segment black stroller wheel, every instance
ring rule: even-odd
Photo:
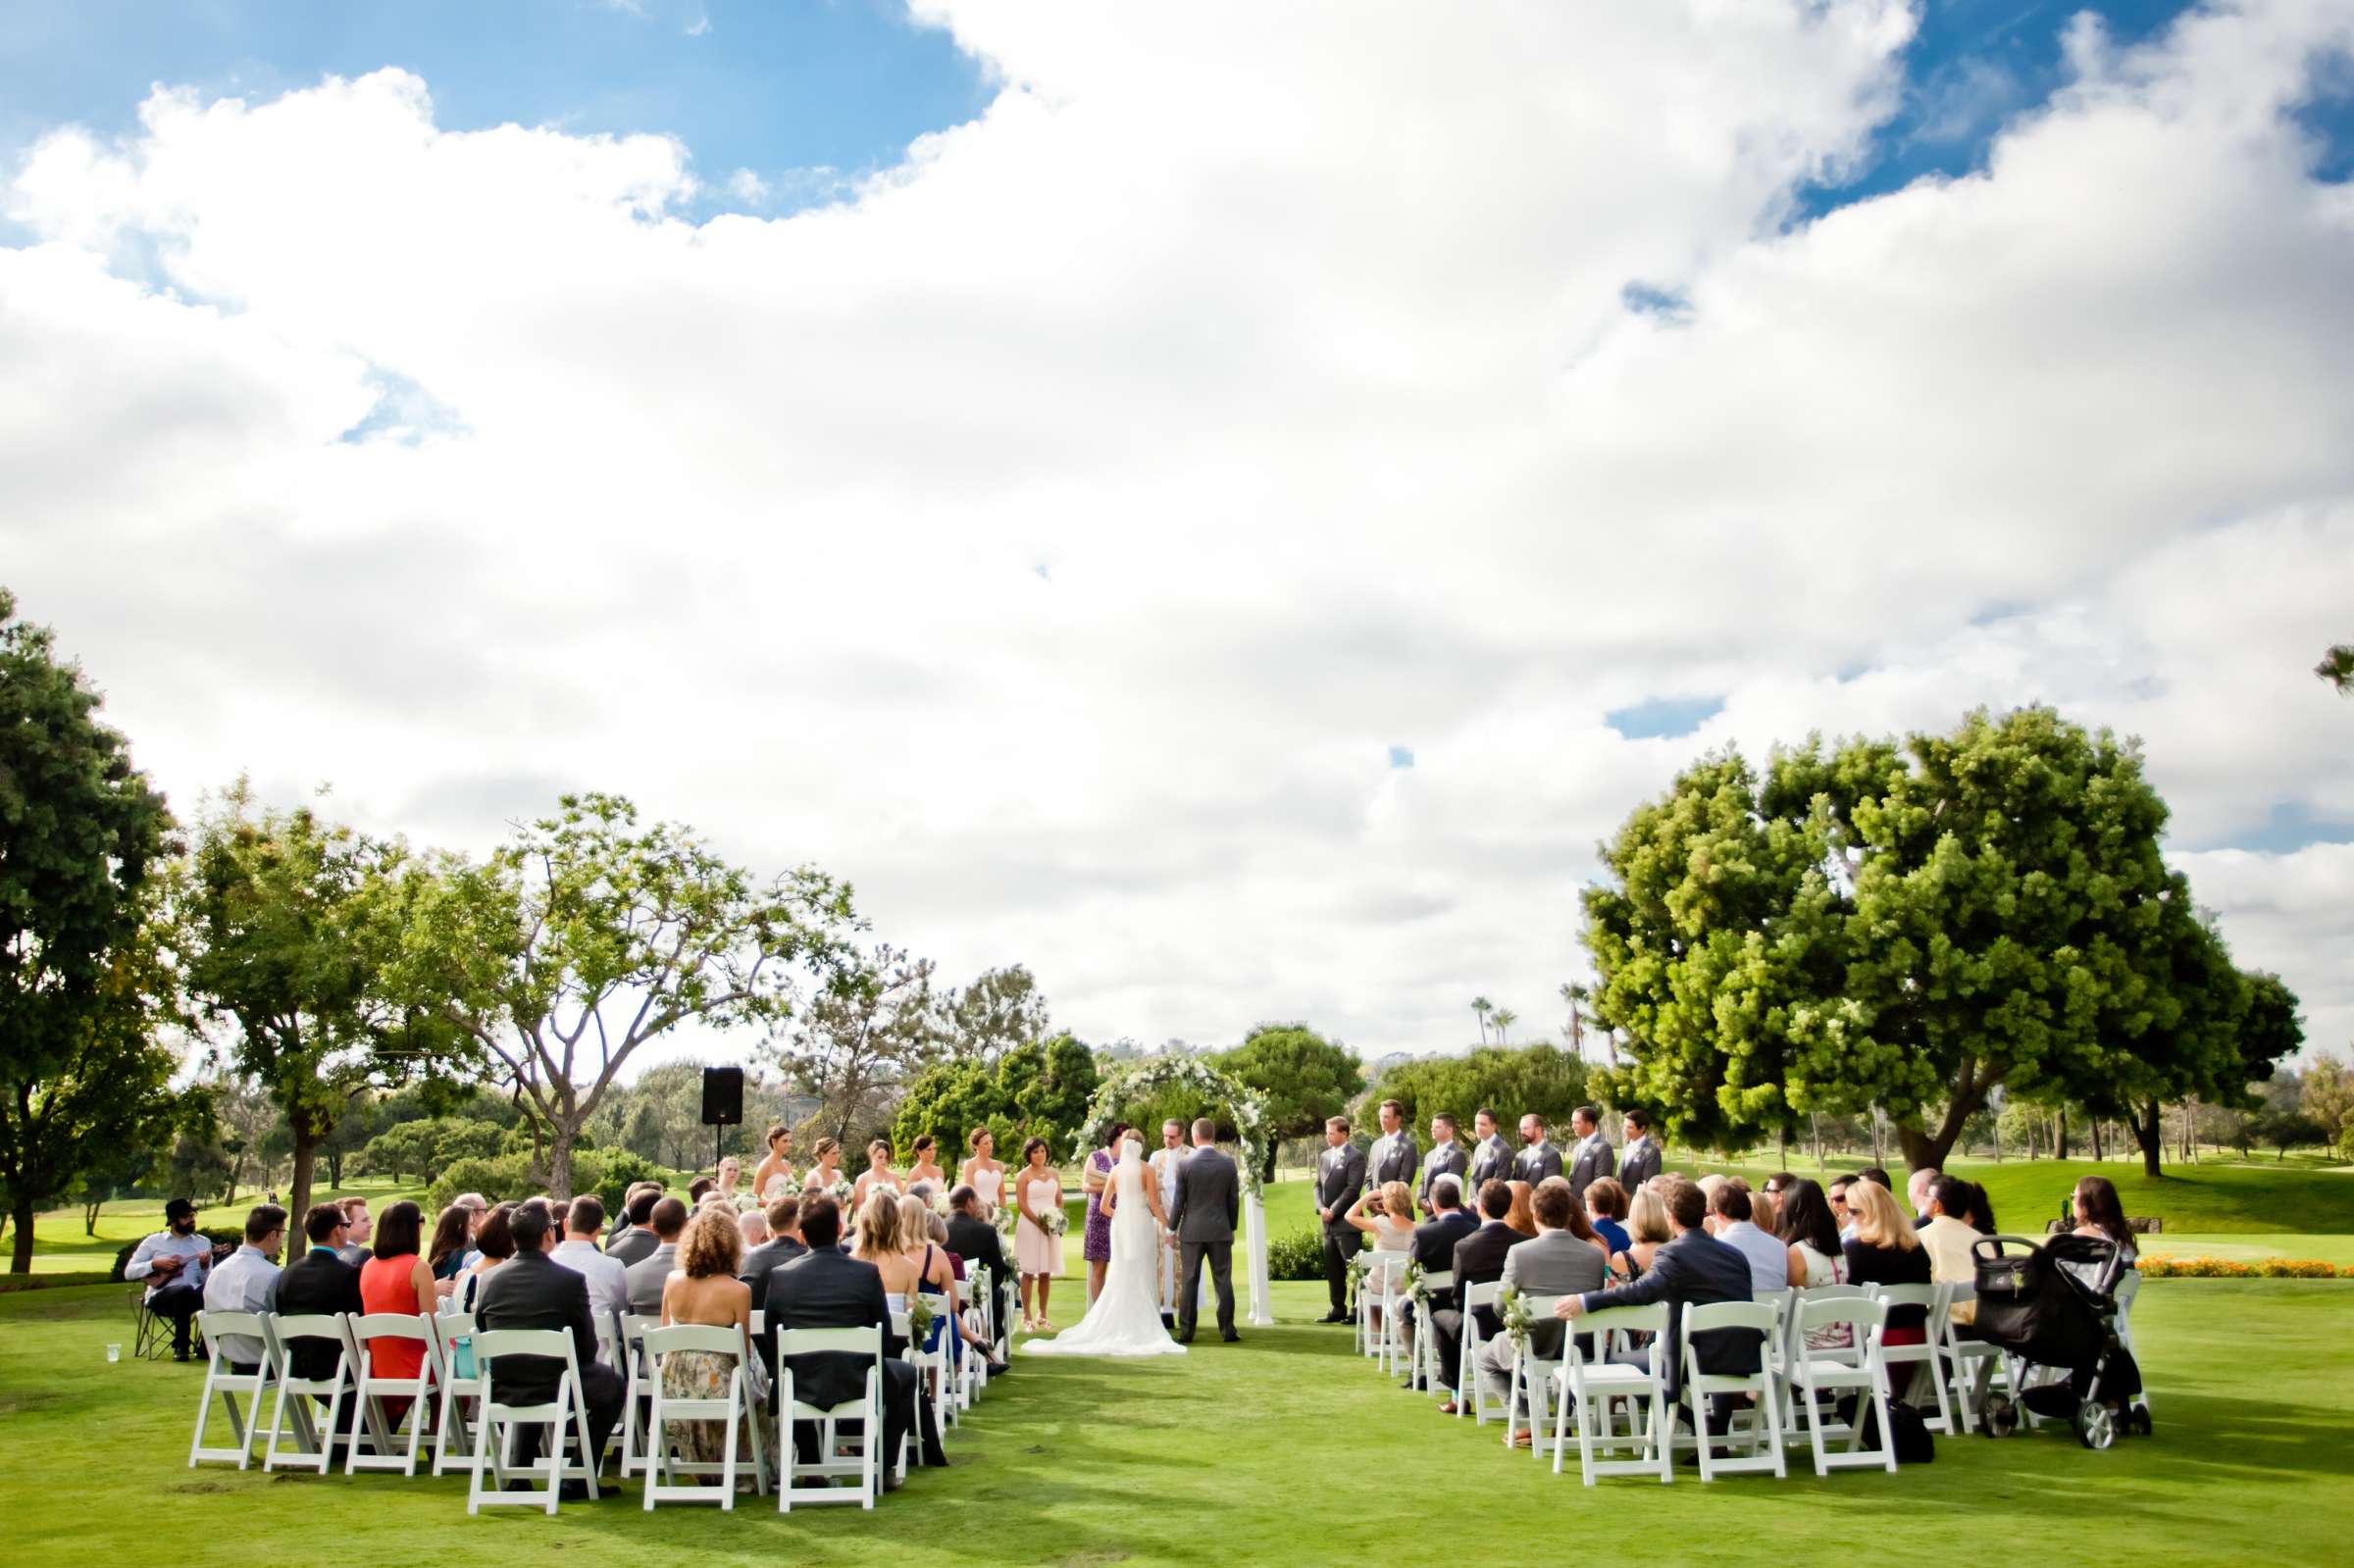
[[[2109,1449],[2117,1440],[2119,1423],[2116,1413],[2100,1401],[2088,1400],[2081,1403],[2071,1424],[2083,1447],[2099,1451]]]

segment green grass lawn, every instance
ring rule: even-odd
[[[184,1464],[197,1369],[103,1359],[104,1343],[130,1338],[122,1288],[80,1288],[0,1298],[0,1508],[26,1562],[154,1559],[159,1529],[177,1565],[250,1564],[258,1547],[358,1567],[562,1552],[557,1561],[860,1564],[1324,1564],[1398,1553],[1402,1520],[1383,1495],[1418,1509],[1417,1541],[1443,1542],[1447,1559],[1520,1564],[1573,1555],[1572,1542],[1636,1543],[1675,1564],[1783,1563],[1817,1542],[1879,1564],[1949,1564],[1961,1553],[2035,1562],[2338,1564],[2354,1525],[2354,1489],[2343,1464],[2354,1370],[2354,1290],[2300,1282],[2164,1281],[2147,1286],[2137,1309],[2159,1436],[2093,1455],[2060,1433],[1941,1441],[1935,1464],[1902,1472],[1733,1479],[1705,1489],[1686,1471],[1671,1489],[1621,1480],[1592,1492],[1500,1446],[1500,1430],[1445,1419],[1349,1353],[1347,1333],[1305,1324],[1322,1306],[1320,1286],[1277,1285],[1278,1328],[1247,1332],[1242,1346],[1203,1343],[1184,1361],[1132,1364],[1026,1359],[950,1439],[951,1469],[917,1476],[876,1513],[666,1508],[649,1517],[631,1499],[468,1520],[459,1480],[273,1475]],[[289,1544],[325,1527],[333,1547]]]

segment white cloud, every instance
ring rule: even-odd
[[[770,186],[754,170],[740,167],[729,178],[726,189],[740,202],[749,205],[764,204],[770,195]]]
[[[855,879],[881,930],[960,971],[1023,959],[1083,1033],[1224,1039],[1260,1017],[1308,1015],[1371,1052],[1460,1043],[1476,990],[1545,1027],[1556,984],[1577,972],[1575,892],[1598,838],[1705,742],[1925,723],[2039,697],[2146,736],[2184,849],[2227,843],[2277,803],[2354,811],[2354,715],[2307,674],[2351,597],[2354,202],[2310,178],[2282,107],[2350,25],[2342,2],[2200,16],[2145,50],[2077,35],[2078,84],[2008,130],[1983,177],[1919,185],[1782,234],[1796,184],[1853,160],[1898,98],[1902,4],[1368,9],[1345,29],[1257,5],[1106,8],[926,4],[1005,84],[988,111],[826,209],[691,223],[691,151],[667,137],[436,129],[425,83],[393,71],[247,105],[159,91],[128,145],[62,130],[29,151],[6,208],[44,242],[0,255],[0,548],[27,612],[56,623],[176,796],[251,768],[270,788],[333,779],[346,807],[429,840],[480,845],[564,785],[618,786],[765,865],[807,856]],[[2275,950],[2317,1022],[2354,1007],[2325,949],[2277,942],[2211,855],[2188,861],[2250,963]],[[1694,738],[1625,742],[1601,715],[1649,696],[1712,691],[1727,706]],[[1690,301],[1679,323],[1624,306],[1634,280]]]

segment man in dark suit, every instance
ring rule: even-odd
[[[477,1325],[484,1330],[555,1330],[571,1333],[589,1437],[590,1458],[598,1463],[623,1409],[627,1390],[622,1374],[596,1361],[597,1345],[586,1276],[552,1259],[556,1222],[545,1204],[534,1199],[519,1205],[509,1217],[515,1256],[486,1276],[478,1291]],[[562,1376],[562,1364],[549,1357],[502,1359],[492,1367],[494,1398],[503,1403],[532,1404],[552,1401]],[[518,1459],[527,1465],[537,1456],[541,1428],[522,1428],[517,1433]],[[586,1496],[586,1488],[567,1482],[566,1497]]]
[[[1002,1240],[996,1229],[980,1216],[978,1194],[970,1185],[959,1185],[949,1194],[951,1213],[947,1225],[948,1248],[966,1261],[968,1279],[973,1282],[975,1294],[996,1303],[1000,1285],[1011,1274],[1002,1251]],[[1004,1345],[1010,1338],[1011,1325],[1000,1325],[999,1342]]]
[[[1456,1177],[1458,1195],[1462,1192],[1469,1166],[1469,1154],[1458,1139],[1457,1124],[1453,1114],[1442,1112],[1434,1115],[1431,1122],[1432,1147],[1422,1161],[1416,1197],[1425,1212],[1435,1214],[1437,1209],[1430,1199],[1431,1186],[1441,1176]]]
[[[1557,1306],[1557,1315],[1566,1320],[1617,1306],[1645,1305],[1663,1300],[1669,1305],[1667,1391],[1671,1402],[1679,1395],[1682,1374],[1681,1321],[1685,1305],[1753,1300],[1750,1264],[1741,1252],[1707,1234],[1708,1197],[1697,1185],[1680,1181],[1670,1184],[1665,1195],[1673,1238],[1656,1252],[1650,1269],[1629,1285],[1564,1297]],[[1762,1338],[1756,1331],[1727,1329],[1705,1332],[1693,1340],[1702,1371],[1732,1376],[1757,1372],[1761,1364]],[[1710,1422],[1712,1430],[1721,1429],[1721,1411],[1714,1411]]]
[[[1444,1172],[1430,1187],[1428,1196],[1434,1217],[1416,1227],[1410,1250],[1416,1263],[1426,1275],[1445,1273],[1453,1270],[1457,1244],[1477,1231],[1477,1222],[1461,1208],[1459,1177]],[[1405,1308],[1409,1334],[1412,1326],[1413,1305],[1409,1301]]]
[[[1380,1103],[1377,1114],[1382,1131],[1367,1152],[1364,1190],[1375,1191],[1391,1181],[1405,1182],[1411,1189],[1419,1163],[1419,1150],[1411,1134],[1404,1126],[1402,1103],[1395,1099],[1386,1099]]]
[[[1504,1180],[1490,1180],[1478,1192],[1479,1210],[1485,1222],[1456,1244],[1453,1263],[1455,1281],[1451,1305],[1433,1311],[1433,1329],[1440,1355],[1442,1381],[1450,1388],[1461,1388],[1459,1360],[1465,1300],[1469,1287],[1501,1281],[1507,1252],[1528,1239],[1505,1223],[1512,1202],[1511,1189]],[[1493,1307],[1481,1307],[1475,1317],[1482,1337],[1490,1340],[1503,1331]],[[1440,1413],[1454,1415],[1458,1405],[1451,1400]]]
[[[1495,1111],[1483,1107],[1475,1115],[1474,1129],[1476,1141],[1471,1152],[1466,1191],[1474,1196],[1482,1191],[1489,1181],[1510,1178],[1512,1152],[1502,1135]]]
[[[1316,1176],[1316,1200],[1322,1239],[1322,1254],[1330,1296],[1330,1309],[1320,1323],[1351,1323],[1348,1299],[1348,1260],[1361,1249],[1360,1234],[1344,1218],[1364,1186],[1365,1155],[1350,1141],[1350,1125],[1346,1117],[1334,1116],[1326,1122],[1327,1150],[1320,1156]]]
[[[364,1312],[359,1287],[359,1271],[338,1254],[347,1243],[348,1228],[343,1207],[333,1203],[313,1204],[305,1216],[304,1231],[310,1246],[301,1259],[282,1270],[272,1286],[271,1311],[284,1316],[357,1314]],[[291,1375],[302,1380],[333,1378],[339,1349],[330,1340],[305,1338],[290,1341]],[[350,1397],[341,1402],[337,1422],[337,1437],[349,1434],[356,1420],[360,1401]]]
[[[1203,1265],[1208,1265],[1217,1300],[1217,1317],[1221,1340],[1233,1343],[1241,1339],[1235,1328],[1231,1268],[1232,1246],[1239,1216],[1240,1176],[1234,1162],[1214,1147],[1214,1123],[1204,1116],[1192,1123],[1194,1150],[1178,1171],[1176,1208],[1169,1218],[1180,1244],[1180,1270],[1177,1300],[1178,1342],[1189,1344],[1195,1333]]]
[[[1550,1142],[1547,1123],[1541,1115],[1531,1112],[1522,1117],[1519,1128],[1524,1146],[1514,1159],[1511,1174],[1513,1180],[1524,1182],[1532,1187],[1549,1178],[1563,1174],[1561,1150]]]
[[[1625,1112],[1623,1126],[1625,1141],[1620,1156],[1618,1180],[1631,1199],[1644,1184],[1661,1173],[1662,1159],[1659,1146],[1650,1137],[1650,1119],[1647,1112],[1637,1108]]]
[[[655,1205],[665,1195],[662,1187],[654,1183],[640,1183],[631,1189],[624,1202],[624,1225],[608,1236],[604,1249],[607,1255],[618,1258],[627,1266],[641,1262],[658,1248],[659,1241],[650,1225],[650,1216]]]
[[[770,1201],[763,1212],[772,1234],[770,1239],[743,1255],[738,1276],[749,1288],[751,1294],[750,1308],[754,1311],[764,1310],[768,1279],[774,1269],[805,1253],[808,1249],[798,1235],[801,1207],[799,1198],[787,1196]]]
[[[906,1340],[891,1333],[887,1295],[876,1266],[840,1251],[841,1210],[830,1194],[819,1192],[803,1197],[798,1220],[806,1253],[772,1270],[764,1294],[766,1303],[761,1354],[765,1366],[777,1368],[776,1335],[782,1330],[880,1327],[884,1330],[884,1431],[882,1456],[888,1489],[892,1461],[914,1429],[914,1407],[920,1405],[921,1437],[925,1464],[945,1467],[931,1400],[916,1398],[918,1370],[900,1358]],[[871,1359],[844,1351],[792,1356],[783,1365],[793,1376],[795,1402],[824,1408],[859,1399]],[[816,1458],[817,1424],[796,1422],[793,1439],[803,1463]],[[771,1376],[771,1410],[780,1403],[781,1379]]]

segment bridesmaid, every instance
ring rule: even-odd
[[[1105,1145],[1090,1155],[1084,1167],[1082,1179],[1087,1200],[1083,1254],[1088,1266],[1088,1302],[1091,1308],[1100,1292],[1111,1254],[1110,1217],[1102,1208],[1102,1196],[1117,1157],[1115,1151],[1129,1125],[1114,1119]]]
[[[804,1186],[804,1191],[831,1190],[837,1182],[845,1180],[840,1168],[841,1150],[839,1142],[831,1138],[820,1138],[814,1147],[817,1163],[811,1170]]]
[[[769,1126],[765,1139],[768,1153],[756,1169],[753,1188],[758,1200],[764,1203],[770,1200],[772,1183],[791,1176],[790,1160],[792,1137],[791,1129],[782,1123]]]
[[[982,1207],[984,1218],[993,1220],[1004,1201],[1005,1166],[994,1158],[994,1135],[984,1126],[975,1129],[970,1136],[971,1156],[960,1167],[958,1183],[973,1189]]]
[[[947,1185],[945,1172],[939,1163],[936,1139],[929,1134],[917,1136],[912,1148],[912,1164],[907,1176],[907,1185],[910,1191],[917,1185],[930,1182],[937,1190],[945,1193]]]
[[[1023,1330],[1033,1333],[1053,1333],[1053,1326],[1047,1316],[1051,1281],[1061,1266],[1061,1245],[1041,1224],[1041,1216],[1060,1210],[1062,1198],[1059,1176],[1048,1166],[1049,1145],[1045,1138],[1031,1137],[1021,1150],[1025,1162],[1017,1180],[1015,1197],[1019,1217],[1016,1226],[1016,1265],[1020,1278]],[[1036,1310],[1031,1308],[1035,1281]]]
[[[867,1147],[870,1168],[858,1178],[853,1188],[852,1208],[862,1212],[867,1199],[879,1188],[887,1189],[896,1195],[904,1192],[904,1183],[892,1167],[892,1147],[888,1140],[876,1138]]]

